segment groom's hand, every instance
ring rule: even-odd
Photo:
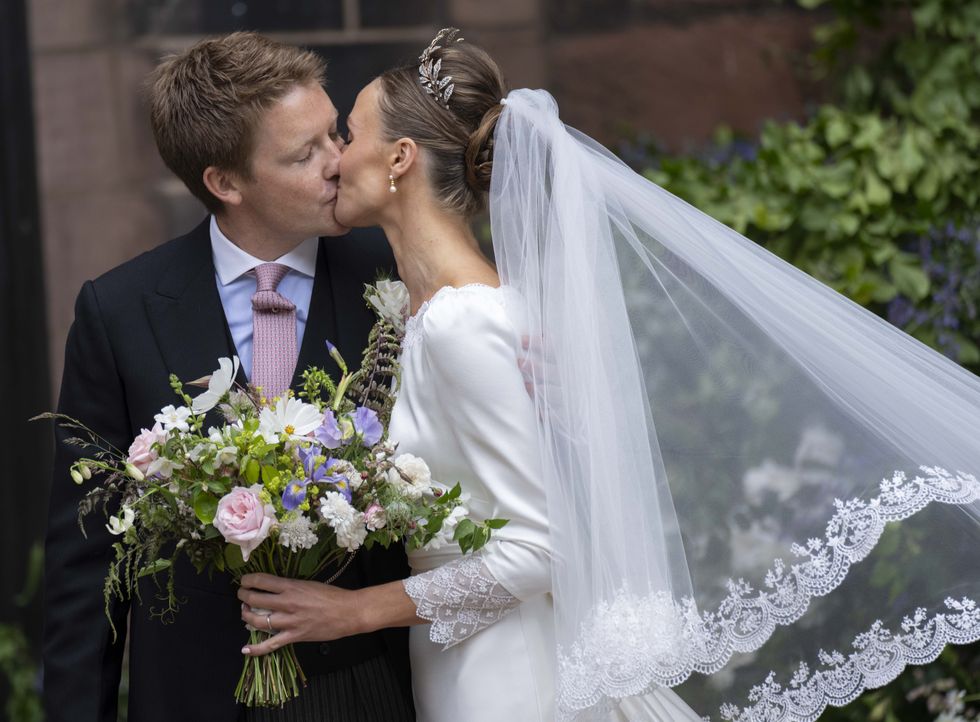
[[[261,656],[288,644],[305,641],[329,641],[362,632],[357,606],[354,602],[355,592],[317,582],[288,579],[266,574],[248,574],[242,578],[238,596],[242,603],[242,619],[257,630],[274,632],[273,636],[258,644],[247,646],[241,650],[244,655]]]

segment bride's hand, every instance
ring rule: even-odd
[[[357,592],[312,581],[293,580],[266,574],[247,574],[242,578],[238,596],[242,603],[242,620],[262,631],[274,630],[275,634],[259,644],[245,646],[241,653],[260,657],[288,644],[305,641],[328,641],[359,633],[358,605],[354,602]]]

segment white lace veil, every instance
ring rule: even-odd
[[[509,95],[496,129],[490,206],[494,251],[502,282],[518,290],[525,306],[513,310],[530,337],[535,402],[541,418],[554,557],[559,707],[561,719],[607,719],[617,700],[671,685],[696,712],[718,719],[813,720],[829,704],[841,704],[894,678],[907,664],[929,662],[945,644],[980,639],[980,482],[980,379],[630,170],[597,143],[561,123],[553,97],[544,91],[516,90]]]

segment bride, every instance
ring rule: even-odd
[[[719,710],[725,719],[810,720],[895,677],[906,665],[934,660],[944,645],[980,639],[980,571],[976,562],[980,497],[980,383],[972,375],[635,174],[594,142],[560,123],[553,98],[543,91],[508,91],[495,61],[449,29],[442,31],[414,65],[389,70],[362,90],[349,117],[336,214],[343,226],[383,226],[411,300],[402,348],[402,383],[389,430],[400,450],[428,460],[434,479],[463,485],[473,517],[510,519],[481,552],[463,557],[454,543],[412,552],[410,579],[355,591],[253,574],[242,579],[243,619],[259,627],[268,621],[247,606],[270,608],[277,635],[245,652],[260,655],[283,643],[337,638],[385,627],[409,625],[416,711],[423,722],[513,719],[693,720]],[[469,226],[489,197],[494,264],[484,256]]]

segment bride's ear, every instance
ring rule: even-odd
[[[419,149],[415,141],[409,138],[402,138],[394,143],[393,155],[391,159],[390,167],[397,178],[403,176],[418,160]]]
[[[202,179],[208,191],[224,204],[231,205],[239,205],[242,201],[242,196],[239,186],[239,179],[235,174],[214,166],[209,166],[203,171]]]

